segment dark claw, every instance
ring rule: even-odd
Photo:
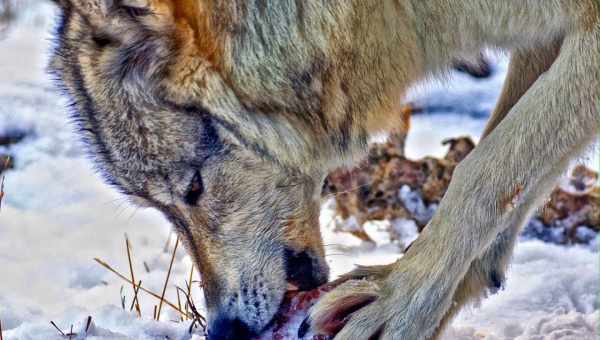
[[[492,271],[490,275],[490,291],[494,294],[501,290],[503,285],[503,277],[498,272],[494,271]]]
[[[310,320],[308,315],[302,322],[299,328],[298,333],[298,338],[303,338],[308,332],[310,328]]]

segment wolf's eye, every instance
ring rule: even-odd
[[[202,178],[199,172],[197,171],[192,179],[188,190],[184,198],[185,203],[191,206],[195,206],[200,198],[204,191],[204,187],[203,185]]]

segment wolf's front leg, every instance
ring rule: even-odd
[[[478,303],[489,294],[498,291],[502,286],[506,276],[506,271],[513,252],[516,239],[523,226],[527,221],[527,209],[523,204],[515,208],[520,210],[514,212],[504,231],[500,233],[492,243],[472,264],[456,290],[451,308],[444,317],[437,331],[436,340],[442,335],[446,327],[454,317],[465,305]],[[542,74],[548,70],[557,58],[563,39],[557,39],[556,43],[549,46],[539,46],[523,48],[512,52],[508,71],[501,95],[484,131],[482,138],[486,138],[502,121],[514,106]]]
[[[314,307],[311,314],[311,324],[317,331],[326,330],[331,321],[348,321],[335,339],[368,339],[374,336],[386,339],[426,339],[432,337],[453,303],[457,288],[472,264],[506,227],[516,220],[526,219],[531,211],[568,165],[571,160],[579,155],[593,140],[600,126],[597,109],[599,81],[598,58],[598,31],[568,35],[557,59],[548,72],[539,78],[492,133],[456,169],[453,180],[434,218],[405,256],[383,275],[375,275],[374,279],[348,282],[332,292]]]

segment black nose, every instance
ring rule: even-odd
[[[256,334],[250,330],[250,329],[245,323],[238,319],[220,318],[210,324],[208,331],[208,340],[249,340],[253,338]]]
[[[287,280],[298,287],[299,289],[304,291],[313,289],[327,282],[328,277],[328,273],[326,269],[319,266],[318,261],[306,251],[296,252],[290,249],[285,249],[285,259]]]

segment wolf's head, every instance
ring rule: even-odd
[[[50,67],[73,104],[73,116],[100,171],[108,181],[139,204],[159,209],[172,223],[200,271],[207,303],[211,338],[242,339],[265,328],[278,309],[289,283],[307,290],[326,282],[328,274],[318,222],[321,187],[331,156],[351,149],[352,124],[345,124],[331,134],[323,134],[323,122],[289,115],[302,109],[296,106],[284,107],[284,102],[307,103],[307,114],[315,112],[310,92],[318,88],[317,80],[299,71],[291,96],[307,99],[285,101],[288,91],[264,94],[282,99],[277,103],[252,103],[253,96],[229,85],[247,80],[251,89],[261,76],[268,82],[274,78],[269,74],[244,74],[235,69],[229,41],[225,37],[227,32],[245,32],[242,27],[212,24],[220,20],[212,2],[200,0],[55,0],[61,10],[61,20],[56,35],[57,44]]]

